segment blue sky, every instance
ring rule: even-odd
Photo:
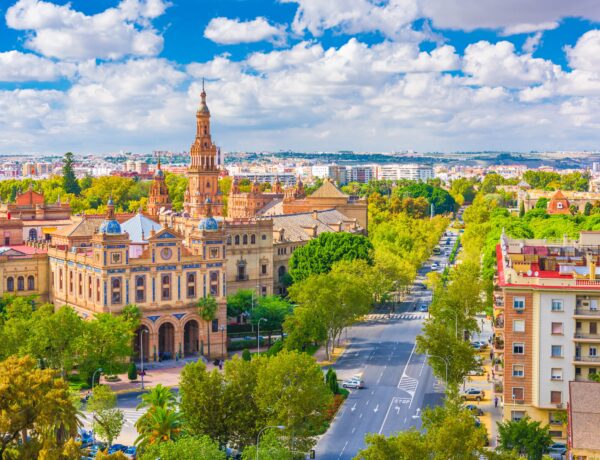
[[[201,77],[206,77],[215,141],[226,150],[273,151],[283,149],[322,151],[349,149],[359,151],[552,150],[599,149],[600,133],[600,2],[593,0],[307,0],[74,0],[9,0],[0,10],[0,153],[93,152],[183,150],[191,144]]]

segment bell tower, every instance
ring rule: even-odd
[[[217,146],[212,142],[210,128],[210,112],[206,103],[206,95],[203,79],[200,105],[196,113],[197,123],[197,130],[195,139],[190,149],[190,164],[188,168],[188,176],[189,182],[184,198],[184,211],[194,218],[203,216],[204,204],[208,198],[211,202],[213,214],[217,216],[223,216],[223,207],[222,196],[218,185],[219,169],[217,159]]]
[[[154,175],[153,181],[150,188],[147,207],[148,214],[154,217],[158,216],[162,207],[167,210],[172,208],[165,179],[164,173],[161,168],[160,156],[157,163],[157,168]]]

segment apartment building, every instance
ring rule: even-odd
[[[503,233],[497,249],[497,273],[495,281],[494,330],[493,347],[496,373],[503,376],[504,419],[519,419],[526,415],[545,424],[550,423],[552,437],[567,438],[566,428],[562,423],[562,413],[567,407],[570,381],[587,381],[591,375],[600,371],[600,280],[598,276],[600,263],[600,232],[581,232],[579,239],[559,241],[511,239]]]

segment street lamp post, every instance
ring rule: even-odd
[[[271,428],[280,430],[284,430],[286,427],[281,425],[279,426],[267,426],[261,429],[258,434],[257,436],[256,451],[256,460],[259,460],[259,444],[260,436],[264,430]]]
[[[434,355],[427,355],[427,358],[435,358],[439,359],[443,361],[445,365],[445,373],[446,377],[445,379],[447,385],[448,383],[448,370],[449,364],[447,359],[440,356]]]
[[[260,322],[262,321],[266,321],[268,320],[264,318],[260,318],[258,321],[257,326],[258,326],[257,339],[257,345],[258,351],[257,349],[257,354],[260,354]]]
[[[94,384],[96,373],[102,373],[104,369],[100,368],[99,368],[94,371],[92,378],[91,387],[92,394],[93,394]],[[95,445],[95,436],[94,423],[95,411],[93,411],[92,414],[92,445]]]
[[[141,362],[140,367],[141,385],[141,389],[144,390],[144,366],[143,345],[143,335],[144,333],[148,334],[148,330],[144,327],[142,327],[140,331],[140,352]]]
[[[222,334],[222,357],[224,360],[225,356],[224,348],[225,340],[225,335],[226,327],[225,325],[221,325],[220,328],[220,330]]]

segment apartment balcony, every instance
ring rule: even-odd
[[[574,341],[579,342],[596,342],[600,343],[600,334],[586,333],[578,331],[577,330],[574,334]]]
[[[593,381],[586,377],[580,375],[576,375],[575,377],[575,381],[582,382],[590,382]]]
[[[504,330],[504,319],[502,318],[496,318],[493,325],[494,326],[494,330],[500,331],[500,332]]]
[[[237,275],[235,279],[235,281],[247,281],[249,280],[249,276],[247,275]]]
[[[499,309],[503,309],[504,307],[504,299],[501,297],[495,297],[494,300],[494,308]]]
[[[576,364],[578,363],[596,365],[600,365],[600,356],[594,356],[576,355],[574,358],[574,363]]]
[[[493,349],[494,353],[498,352],[503,353],[504,349],[504,340],[500,339],[496,339],[494,340],[493,341]]]
[[[581,307],[577,307],[575,310],[575,316],[586,316],[596,318],[600,318],[600,310]]]

